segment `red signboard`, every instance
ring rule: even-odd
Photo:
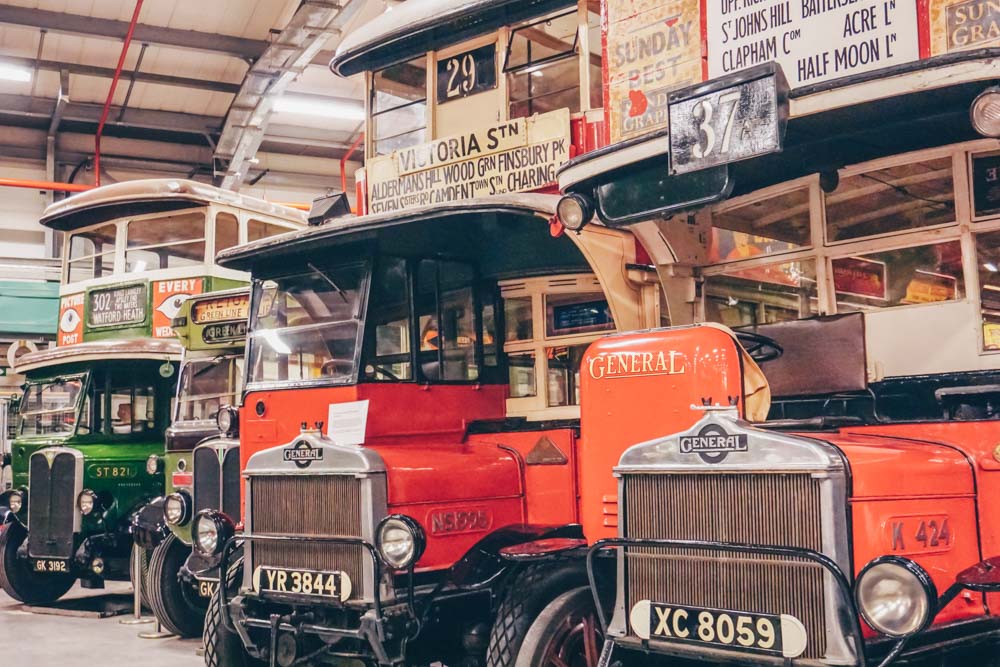
[[[83,342],[84,300],[84,293],[81,293],[60,297],[60,310],[58,340],[58,346],[69,345]]]
[[[886,300],[886,264],[881,262],[854,257],[846,257],[833,260],[832,264],[835,289],[837,293]]]
[[[173,317],[177,314],[182,303],[191,296],[203,292],[203,281],[200,277],[191,279],[164,280],[153,283],[153,337],[158,338],[171,338],[175,335],[171,325]]]

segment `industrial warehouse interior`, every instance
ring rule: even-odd
[[[1000,666],[1000,7],[988,0],[0,0],[0,665],[275,667],[939,666]]]

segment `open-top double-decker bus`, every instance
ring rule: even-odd
[[[648,442],[622,440],[608,466],[617,465],[616,536],[591,552],[594,593],[605,607],[577,596],[575,605],[606,615],[609,641],[603,660],[643,660],[651,656],[760,664],[887,664],[895,660],[964,660],[984,664],[996,650],[994,492],[998,440],[996,326],[997,199],[1000,99],[995,6],[974,2],[839,3],[619,2],[605,2],[605,97],[612,145],[570,162],[560,174],[562,220],[576,229],[594,213],[607,226],[627,225],[639,239],[662,238],[671,251],[650,244],[650,257],[662,279],[670,323],[720,322],[768,336],[775,358],[761,364],[773,394],[769,421],[752,427],[727,397],[712,397],[721,409],[697,411]],[[648,354],[651,342],[628,336],[607,341],[629,356]],[[582,424],[612,411],[585,391]],[[618,385],[630,401],[647,391],[631,371]],[[704,36],[699,44],[668,40],[674,29]],[[592,361],[606,351],[598,344],[587,355]],[[652,345],[671,345],[668,333]]]
[[[42,604],[59,598],[77,580],[87,587],[101,587],[106,579],[118,579],[129,573],[129,515],[164,491],[163,439],[169,420],[181,350],[170,323],[185,298],[202,291],[244,284],[247,275],[213,265],[217,250],[302,226],[305,217],[299,212],[189,181],[167,179],[119,183],[79,194],[48,207],[41,223],[65,234],[58,348],[20,356],[16,370],[27,375],[12,451],[13,489],[0,496],[5,529],[0,539],[0,585],[16,600]]]
[[[192,296],[184,302],[173,319],[173,327],[184,349],[172,422],[166,433],[166,448],[164,456],[165,495],[153,501],[133,517],[132,530],[137,543],[152,550],[146,581],[147,599],[157,619],[166,630],[181,637],[200,636],[207,605],[217,581],[217,560],[207,559],[191,548],[190,522],[195,512],[209,507],[238,518],[239,514],[239,449],[237,405],[242,385],[245,342],[249,309],[249,289],[241,288]]]

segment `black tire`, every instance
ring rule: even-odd
[[[586,585],[587,581],[583,567],[543,565],[533,565],[514,576],[501,600],[491,632],[486,659],[486,667],[514,667],[523,643],[530,627],[538,616],[552,601],[563,593]]]
[[[205,618],[203,638],[205,666],[210,667],[250,667],[259,663],[247,654],[240,637],[234,632],[225,627],[221,617],[220,606],[221,584],[210,600]],[[236,593],[242,573],[243,560],[240,558],[229,565],[225,584],[228,597]]]
[[[603,644],[592,593],[588,585],[568,591],[558,596],[545,607],[528,629],[516,658],[515,667],[551,667],[555,665],[567,665],[571,667],[596,667]]]
[[[27,537],[27,532],[20,524],[12,523],[7,526],[0,535],[0,586],[12,598],[22,603],[30,605],[42,605],[54,602],[66,593],[75,583],[76,578],[69,574],[51,573],[40,574],[33,571],[27,561],[16,559],[16,552]]]
[[[180,637],[189,638],[200,636],[203,630],[207,605],[190,587],[179,579],[178,575],[192,549],[171,533],[152,553],[147,579],[147,593],[150,607],[160,624],[169,632]]]
[[[151,551],[143,548],[137,545],[133,544],[128,563],[128,574],[130,583],[135,587],[136,583],[133,576],[133,561],[136,549],[139,549],[141,553],[141,584],[140,595],[141,605],[145,608],[150,609],[150,603],[148,597],[148,580]]]

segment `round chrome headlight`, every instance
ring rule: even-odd
[[[216,419],[217,426],[220,432],[230,437],[234,437],[238,434],[239,422],[239,412],[237,408],[230,406],[224,406],[217,412]]]
[[[146,461],[146,472],[150,475],[154,475],[161,470],[161,459],[158,455],[154,454],[148,457]]]
[[[874,560],[866,566],[858,576],[855,586],[855,596],[858,608],[866,623],[875,630],[891,637],[903,637],[923,630],[932,620],[936,613],[937,595],[935,585],[926,571],[914,562],[901,557],[885,556]]]
[[[985,90],[976,97],[970,108],[970,116],[973,127],[978,133],[988,137],[1000,137],[1000,87],[994,86]]]
[[[565,228],[574,231],[578,231],[584,227],[590,220],[593,215],[593,207],[588,198],[583,195],[575,193],[571,193],[561,198],[557,205],[557,213],[559,220]]]
[[[163,511],[165,520],[168,525],[175,526],[185,525],[190,520],[191,506],[190,496],[185,491],[180,491],[167,496],[164,501]]]
[[[23,506],[24,494],[20,491],[12,491],[8,498],[8,505],[11,511],[15,513],[20,512]]]
[[[396,569],[406,569],[416,563],[422,555],[425,547],[425,538],[422,528],[410,517],[403,515],[392,515],[385,518],[379,525],[376,535],[376,546],[382,560],[389,566]]]
[[[197,550],[205,556],[213,556],[219,554],[226,543],[233,535],[235,531],[234,524],[226,515],[216,510],[207,509],[199,512],[193,520],[192,529],[193,542]]]
[[[77,507],[81,514],[85,516],[90,515],[94,510],[98,503],[98,497],[92,490],[85,489],[78,495],[77,502]]]

